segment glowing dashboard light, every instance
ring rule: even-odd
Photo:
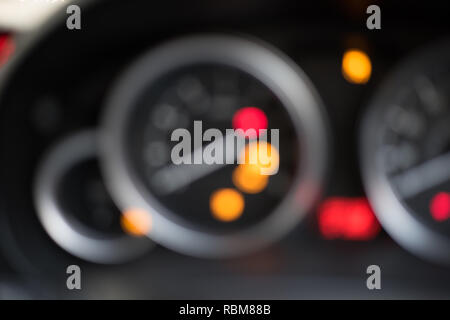
[[[373,239],[380,232],[380,226],[366,198],[346,198],[334,197],[325,200],[319,208],[318,216],[319,230],[323,237],[327,239],[335,239],[354,240],[361,241]]]
[[[268,183],[269,176],[260,174],[259,166],[255,165],[248,164],[246,165],[242,164],[237,167],[233,170],[232,180],[235,186],[240,190],[246,193],[253,194],[259,193],[263,191],[266,187]]]
[[[121,221],[120,221],[122,229],[127,233],[133,236],[143,236],[147,234],[151,231],[152,223],[150,215],[144,210],[138,209],[130,209],[123,212],[121,217]]]
[[[438,192],[432,199],[430,203],[430,212],[434,220],[439,221],[439,222],[447,220],[450,216],[450,193],[446,192]]]
[[[253,141],[248,144],[241,152],[239,156],[239,163],[246,165],[254,165],[248,168],[254,169],[258,169],[259,173],[265,175],[272,175],[278,172],[280,160],[280,156],[277,148],[269,143],[264,141]]]
[[[372,70],[372,66],[371,61],[368,55],[364,52],[360,50],[352,49],[345,52],[342,59],[342,73],[344,77],[348,82],[356,84],[362,84],[367,83],[370,78]]]
[[[261,109],[254,107],[245,107],[238,110],[234,115],[232,121],[232,125],[234,129],[241,129],[245,131],[249,129],[254,129],[257,137],[259,133],[259,130],[268,128],[268,120],[266,114]],[[254,136],[250,136],[250,138],[255,138]]]
[[[12,39],[9,35],[5,34],[1,35],[0,33],[0,67],[6,63],[14,51],[15,45],[14,47],[14,43]]]
[[[213,217],[220,221],[225,222],[229,222],[237,220],[242,214],[244,209],[245,205],[244,197],[236,190],[231,188],[225,188],[214,191],[210,198],[210,209]]]

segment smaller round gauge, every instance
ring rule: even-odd
[[[122,210],[134,208],[147,212],[152,218],[152,228],[148,234],[152,239],[175,250],[192,255],[216,257],[240,254],[256,249],[275,240],[292,228],[309,210],[319,195],[325,167],[327,146],[325,122],[320,101],[308,79],[286,56],[264,44],[230,36],[198,36],[173,41],[149,52],[133,64],[112,90],[105,113],[102,129],[102,166],[107,184],[113,197]],[[253,165],[246,158],[253,154],[262,154]]]
[[[124,219],[120,212],[113,203],[102,181],[97,159],[97,143],[96,135],[89,131],[83,131],[67,138],[56,145],[43,160],[40,166],[35,180],[34,193],[38,216],[45,229],[55,242],[73,255],[92,262],[101,263],[118,263],[128,260],[146,252],[153,245],[149,239],[133,237],[124,233],[121,225]]]
[[[408,60],[395,71],[375,97],[362,124],[362,137],[361,142],[363,174],[368,195],[380,221],[393,238],[406,248],[422,257],[450,264],[450,42],[446,41],[434,47],[428,48]]]

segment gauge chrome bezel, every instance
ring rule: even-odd
[[[413,80],[419,75],[428,75],[434,70],[438,70],[443,59],[447,59],[450,64],[450,40],[446,40],[441,43],[424,49],[404,61],[393,71],[375,95],[369,105],[360,127],[360,156],[363,180],[367,194],[377,216],[384,228],[393,239],[410,252],[424,259],[444,264],[450,264],[450,238],[433,230],[428,226],[420,222],[403,202],[395,187],[391,184],[384,170],[380,153],[378,152],[386,125],[384,115],[387,109],[392,105],[391,100],[399,89],[411,85]]]
[[[70,253],[78,257],[91,262],[106,264],[121,263],[132,259],[148,251],[154,245],[148,238],[135,238],[127,235],[109,236],[88,228],[75,220],[67,218],[71,215],[64,213],[56,198],[56,192],[59,183],[68,169],[80,162],[96,158],[98,153],[97,136],[93,131],[81,131],[62,140],[51,149],[43,159],[38,168],[34,183],[34,200],[39,220],[50,237],[61,247]]]
[[[159,243],[176,251],[191,255],[205,257],[224,257],[243,254],[267,245],[276,240],[293,228],[300,219],[311,209],[321,192],[321,184],[325,174],[328,151],[328,131],[321,100],[306,75],[287,57],[277,50],[256,40],[250,40],[239,37],[224,35],[201,35],[174,40],[148,52],[131,65],[111,91],[106,107],[101,128],[101,162],[105,178],[110,191],[120,208],[137,208],[145,210],[152,215],[153,227],[149,234],[150,238]],[[256,78],[273,91],[286,108],[293,122],[302,147],[298,165],[302,170],[295,178],[291,190],[273,212],[261,222],[242,231],[224,235],[209,233],[186,224],[179,220],[152,195],[139,181],[127,160],[124,147],[127,122],[136,100],[140,93],[161,76],[178,68],[203,63],[215,63],[240,69]]]

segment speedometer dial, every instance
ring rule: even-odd
[[[401,65],[376,96],[363,123],[361,146],[365,182],[369,196],[381,222],[394,239],[413,252],[430,259],[450,263],[450,43],[448,41],[419,53]]]
[[[102,133],[102,162],[106,180],[113,196],[122,210],[137,208],[151,216],[152,228],[148,233],[149,237],[166,246],[185,253],[204,256],[228,256],[253,250],[278,238],[294,226],[312,206],[319,194],[326,161],[327,138],[321,104],[306,76],[285,56],[264,44],[228,36],[198,36],[174,41],[147,53],[126,72],[112,91],[105,114]],[[252,167],[241,156],[264,148],[273,166],[265,173],[253,170],[259,166],[258,160]],[[239,145],[238,138],[249,129],[255,131],[243,136],[246,143]]]

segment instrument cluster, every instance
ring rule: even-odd
[[[450,221],[450,26],[441,10],[414,7],[406,13],[400,5],[382,3],[382,30],[368,30],[364,6],[342,1],[320,4],[262,1],[221,4],[198,1],[171,6],[169,1],[157,5],[142,1],[80,1],[83,12],[82,30],[67,30],[64,11],[56,14],[37,31],[7,37],[16,44],[10,58],[0,67],[0,228],[3,265],[0,272],[25,284],[30,294],[71,297],[76,294],[61,289],[67,265],[80,265],[89,282],[82,297],[193,297],[224,298],[372,297],[365,287],[366,267],[379,264],[384,273],[382,297],[449,297]],[[406,24],[421,12],[428,28]],[[36,273],[46,288],[36,291]],[[210,293],[211,281],[218,282],[214,293]]]

